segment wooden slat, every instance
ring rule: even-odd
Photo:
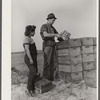
[[[81,54],[81,51],[80,47],[74,47],[69,49],[70,53],[71,58],[72,57],[77,56]]]
[[[71,65],[63,65],[59,64],[58,67],[59,67],[59,71],[66,72],[71,72]]]
[[[72,73],[70,73],[59,71],[59,78],[63,80],[67,83],[72,81],[71,74]]]
[[[82,63],[87,62],[95,61],[94,56],[94,54],[84,54],[83,56],[82,54],[83,61],[84,62]]]
[[[93,46],[94,43],[93,38],[94,37],[83,37],[85,38],[81,38],[82,47],[83,46],[87,46],[88,45]]]
[[[69,49],[59,49],[61,50],[57,50],[57,56],[64,56],[69,55]]]
[[[85,77],[92,78],[96,78],[96,70],[91,70],[87,71],[83,71],[84,75],[84,79]]]
[[[75,39],[71,39],[69,40],[70,46],[71,47],[76,47],[81,46],[81,42],[79,38]]]
[[[82,51],[81,49],[82,54],[86,54],[93,53],[93,46],[83,46],[81,47]]]
[[[82,64],[77,64],[75,65],[71,65],[71,72],[78,72],[83,71],[82,66]]]
[[[77,55],[79,56],[71,57],[71,64],[78,64],[82,63],[82,59],[81,55]]]
[[[83,63],[83,70],[87,70],[96,69],[95,61],[91,61],[93,62],[89,62]]]
[[[60,56],[56,59],[58,59],[58,63],[61,64],[71,64],[70,56]]]
[[[72,82],[73,81],[79,81],[83,80],[83,77],[82,72],[75,72],[71,73]]]

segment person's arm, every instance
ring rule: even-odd
[[[59,34],[47,33],[45,30],[43,33],[44,37],[56,37],[54,36],[59,37],[61,36]]]
[[[42,38],[49,37],[56,37],[54,36],[59,37],[59,34],[52,33],[48,33],[48,29],[46,24],[42,25],[42,26],[40,30],[40,32],[42,36]]]
[[[29,45],[27,44],[25,44],[25,50],[28,57],[30,61],[30,64],[33,64],[34,63],[31,56],[29,48]]]

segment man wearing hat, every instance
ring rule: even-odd
[[[40,33],[42,37],[43,41],[43,46],[44,60],[43,76],[43,77],[51,81],[55,80],[54,79],[54,76],[53,78],[55,69],[54,64],[54,58],[55,44],[55,38],[54,40],[55,37],[60,38],[60,36],[54,27],[52,26],[57,18],[55,16],[53,13],[50,13],[47,17],[47,23],[42,25],[40,31]]]

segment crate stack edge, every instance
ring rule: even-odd
[[[96,37],[93,37],[89,38],[82,38],[82,55],[83,59],[82,57],[83,61],[83,75],[86,85],[87,85],[91,87],[96,87]]]
[[[95,79],[91,76],[93,75],[89,76],[91,74],[95,75],[93,74],[95,73],[96,75],[96,37],[86,37],[82,38],[71,39],[68,41],[64,41],[57,43],[56,47],[57,51],[56,53],[58,54],[56,54],[57,60],[57,65],[59,73],[60,78],[67,82],[78,81],[80,81],[84,79],[87,85],[89,85],[93,87],[96,87],[96,82],[94,81],[97,81],[92,79]],[[93,84],[92,85],[87,82],[87,79],[90,78],[90,80]]]

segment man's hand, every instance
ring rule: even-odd
[[[59,38],[62,36],[60,34],[56,34],[56,37]]]

